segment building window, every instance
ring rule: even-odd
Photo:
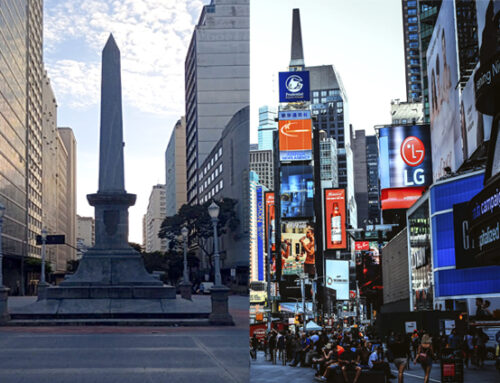
[[[417,23],[417,17],[409,17],[408,20],[409,23]]]
[[[410,48],[417,48],[419,47],[419,43],[417,42],[410,42],[409,45]]]
[[[414,33],[410,33],[409,36],[409,40],[418,40],[418,34]]]
[[[327,91],[321,91],[321,96],[323,97],[327,96]]]
[[[411,0],[407,2],[408,7],[416,7],[416,0]]]
[[[313,97],[318,97],[319,96],[319,92],[318,91],[314,91],[313,93]]]
[[[417,32],[418,30],[418,26],[416,25],[410,25],[408,28],[409,31],[412,32]]]
[[[223,156],[222,155],[222,147],[220,147],[218,153],[219,153],[219,157]]]
[[[416,16],[416,9],[408,9],[408,15],[414,16],[415,14]]]

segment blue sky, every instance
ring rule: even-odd
[[[142,217],[146,210],[152,185],[165,182],[164,154],[173,125],[184,113],[184,60],[193,31],[203,4],[210,0],[67,0],[44,0],[44,60],[58,104],[58,126],[71,126],[76,136],[78,148],[77,181],[77,210],[80,215],[93,216],[93,209],[87,204],[86,195],[97,191],[101,51],[110,33],[114,35],[121,52],[125,154],[126,190],[137,195],[137,204],[130,209],[130,241],[142,243]],[[371,130],[373,125],[390,122],[390,99],[405,97],[401,0],[251,0],[251,141],[257,143],[258,106],[277,103],[276,75],[279,71],[286,70],[289,62],[292,8],[300,7],[306,65],[334,64],[341,76],[349,98],[351,122],[355,129]]]
[[[127,192],[137,194],[137,204],[130,209],[130,241],[142,243],[142,217],[146,210],[149,196],[153,185],[165,182],[164,153],[174,124],[184,113],[184,60],[194,27],[198,19],[203,4],[209,2],[198,0],[179,1],[173,0],[72,0],[68,1],[46,0],[44,6],[44,60],[58,104],[58,126],[67,126],[72,128],[76,137],[78,150],[77,167],[77,211],[79,215],[94,216],[93,208],[88,205],[85,195],[97,192],[98,172],[98,141],[99,123],[101,52],[110,32],[114,35],[121,52],[123,108],[125,151],[125,179]]]
[[[290,57],[292,8],[300,8],[303,45],[306,66],[333,64],[341,78],[348,96],[350,112],[350,121],[356,130],[363,129],[373,134],[373,126],[390,122],[390,100],[398,98],[406,102],[405,72],[401,0],[251,0],[251,119],[251,140],[257,143],[258,108],[266,104],[277,105],[278,100],[277,73],[288,69]]]

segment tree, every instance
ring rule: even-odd
[[[178,213],[171,217],[166,217],[162,224],[159,234],[159,238],[164,238],[169,241],[171,250],[180,251],[183,245],[183,240],[181,234],[181,228],[185,226],[189,229],[188,240],[188,248],[197,247],[209,260],[210,267],[212,268],[211,261],[213,254],[213,246],[209,246],[213,241],[213,225],[210,217],[208,213],[208,207],[213,202],[209,201],[203,204],[191,205],[185,204],[180,208]],[[220,212],[218,217],[217,232],[219,237],[229,232],[234,233],[239,226],[240,222],[236,215],[235,208],[237,201],[229,198],[224,198],[216,202],[220,208]]]

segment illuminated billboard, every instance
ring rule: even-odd
[[[280,102],[286,103],[295,102],[310,101],[310,99],[309,71],[294,71],[292,72],[279,72],[279,93]]]
[[[325,233],[325,249],[347,249],[346,228],[346,210],[345,189],[325,189],[324,193]]]
[[[439,13],[427,51],[427,68],[429,95],[432,153],[433,177],[434,181],[447,174],[447,168],[453,172],[457,170],[464,160],[459,108],[459,88],[457,84],[459,80],[458,65],[456,19],[455,1],[443,1]]]
[[[281,217],[285,219],[288,218],[308,218],[314,216],[313,197],[314,199],[314,183],[312,166],[306,165],[292,165],[289,164],[281,166],[280,205],[281,203]]]
[[[425,187],[420,187],[418,188],[405,188],[387,189],[381,190],[381,195],[380,199],[381,203],[381,210],[402,209],[407,209],[411,207],[422,195],[425,191]]]
[[[257,258],[258,280],[263,282],[264,278],[264,224],[263,187],[258,185],[256,188],[256,196],[257,204],[256,208],[257,214]]]
[[[307,111],[291,111],[279,112],[279,141],[280,161],[306,161],[312,159],[312,123],[310,111]]]
[[[337,260],[330,260],[328,259],[325,261],[326,265],[326,270],[325,274],[326,282],[326,286],[328,289],[332,289],[336,291],[336,296],[337,300],[349,300],[349,261]]]
[[[430,133],[428,125],[412,125],[408,126],[390,126],[384,127],[379,130],[379,167],[380,189],[419,187],[423,187],[432,184],[432,163]]]
[[[282,275],[297,275],[303,272],[313,277],[315,273],[315,251],[314,228],[313,222],[305,221],[282,221],[281,226],[281,246],[280,250],[282,265]]]
[[[265,218],[266,226],[266,231],[265,235],[266,241],[266,251],[270,240],[271,251],[276,251],[276,226],[275,201],[274,192],[270,192],[265,192],[265,210],[266,214]],[[269,238],[269,225],[271,225],[271,235]]]

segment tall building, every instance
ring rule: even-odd
[[[274,190],[274,177],[273,154],[273,150],[250,150],[250,158],[249,162],[250,166],[250,171],[255,172],[258,176],[260,184],[265,186],[270,190]]]
[[[278,117],[277,108],[269,106],[263,106],[259,108],[259,116],[258,139],[258,146],[259,150],[273,150],[273,132],[278,129],[278,125],[275,119]]]
[[[185,62],[186,143],[187,191],[187,200],[189,204],[199,203],[198,170],[220,138],[223,130],[235,113],[249,104],[249,0],[211,0],[209,5],[204,6],[194,31]]]
[[[11,294],[24,293],[27,279],[24,261],[25,256],[40,256],[40,248],[36,246],[35,236],[40,233],[42,225],[42,84],[43,76],[42,45],[43,13],[41,0],[1,0],[0,6],[0,124],[3,135],[0,144],[0,176],[1,180],[0,201],[6,208],[2,236],[3,253],[5,257],[4,268],[4,284],[11,288]]]
[[[320,145],[320,175],[323,188],[334,188],[338,187],[338,180],[337,157],[337,145],[335,140],[330,137],[326,137],[326,133],[323,138],[321,136]]]
[[[186,124],[185,117],[182,117],[176,124],[171,134],[169,142],[165,153],[166,175],[166,216],[172,216],[176,214],[182,205],[187,202],[186,195]]]
[[[391,100],[391,114],[392,124],[399,124],[403,125],[410,124],[423,124],[424,120],[423,105],[421,102],[402,102],[398,99],[393,99],[395,100]]]
[[[166,216],[166,186],[159,184],[154,186],[150,195],[145,220],[146,239],[145,244],[145,251],[149,253],[159,251],[164,253],[167,249],[167,239],[157,237],[163,222]]]
[[[379,224],[381,222],[380,215],[380,210],[378,176],[378,144],[376,135],[366,135],[365,130],[356,130],[353,139],[354,172],[357,209],[358,227],[365,227],[369,225]]]
[[[249,107],[247,106],[234,115],[225,128],[219,140],[200,167],[198,177],[200,181],[200,190],[199,199],[201,204],[212,200],[217,201],[223,198],[230,198],[237,201],[235,211],[240,224],[236,231],[227,233],[220,238],[220,253],[225,254],[221,258],[221,269],[228,274],[230,268],[236,269],[236,277],[241,284],[248,280],[249,228],[249,220],[250,216],[249,207],[249,158],[243,153],[248,153],[249,141]],[[202,258],[202,267],[206,267],[206,260]]]
[[[87,249],[92,248],[95,244],[95,222],[93,217],[84,217],[77,215],[77,253],[78,259],[85,253]]]
[[[66,181],[66,188],[61,187],[59,203],[59,211],[61,215],[58,231],[60,233],[65,233],[67,246],[61,247],[60,251],[64,253],[58,259],[58,269],[65,269],[68,260],[72,260],[76,259],[76,233],[77,229],[76,220],[76,160],[77,150],[75,137],[71,128],[65,127],[58,127],[58,134],[61,140],[60,145],[64,150],[59,151],[61,158],[59,165],[59,178],[65,175]],[[65,215],[66,221],[61,220]],[[63,202],[64,198],[67,201]]]
[[[26,180],[27,190],[26,198],[27,214],[27,257],[40,257],[41,247],[36,245],[36,235],[40,234],[42,226],[42,110],[42,89],[44,68],[43,67],[43,0],[33,0],[27,2],[27,86],[26,93],[27,97],[26,120],[27,131],[26,138],[27,145],[26,152],[26,160],[27,176]]]
[[[377,136],[373,135],[366,136],[366,156],[367,178],[368,208],[368,221],[374,224],[381,224],[380,201],[379,185],[378,174],[378,157],[379,157]]]

